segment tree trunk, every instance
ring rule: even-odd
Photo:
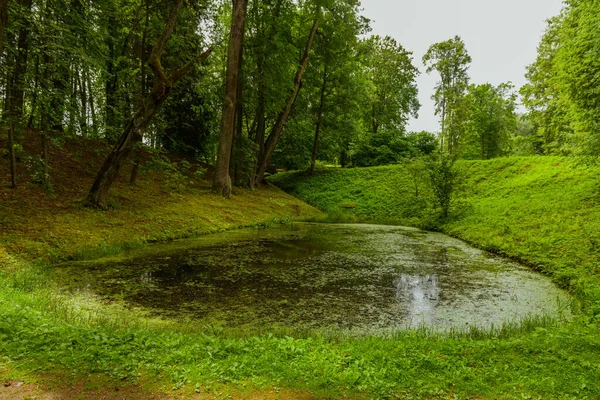
[[[4,40],[6,27],[8,23],[8,16],[9,0],[0,0],[0,53],[2,52],[4,44]]]
[[[77,81],[79,88],[80,100],[81,104],[80,121],[80,127],[81,133],[84,138],[88,138],[88,117],[87,110],[88,106],[87,103],[88,95],[87,97],[86,81],[82,75],[84,74],[80,70],[76,72]]]
[[[140,67],[140,89],[136,96],[136,106],[138,109],[142,106],[146,93],[146,74],[144,58],[144,51],[149,21],[148,3],[146,1],[146,14],[144,30],[141,39],[136,37],[134,44],[134,55],[136,63],[139,63]],[[134,185],[136,184],[141,158],[143,145],[143,136],[144,132],[142,132],[141,138],[137,146],[130,177],[130,185]]]
[[[325,96],[327,85],[327,66],[325,66],[324,71],[323,77],[323,81],[320,96],[320,100],[317,117],[315,131],[315,135],[312,154],[311,160],[310,173],[311,177],[314,174],[318,149],[319,136],[322,124],[323,112],[324,106]]]
[[[266,115],[265,74],[264,74],[266,59],[268,55],[268,48],[263,45],[257,55],[257,81],[258,91],[257,108],[255,120],[255,125],[256,129],[254,137],[257,145],[257,151],[252,173],[250,177],[250,188],[254,190],[257,172],[259,165],[259,159],[264,152],[266,129]],[[283,0],[278,0],[274,8],[273,16],[266,39],[263,43],[272,43],[277,32],[277,28],[282,6]],[[253,18],[259,18],[256,14]],[[260,4],[259,0],[257,3]]]
[[[105,83],[105,124],[106,134],[110,140],[114,139],[114,130],[117,124],[117,116],[116,112],[118,105],[117,91],[118,89],[118,76],[115,61],[118,58],[115,43],[117,35],[117,28],[116,19],[114,15],[115,11],[114,9],[109,11],[111,13],[108,22],[108,34],[106,38],[106,42],[108,53],[106,64],[106,71],[107,77]]]
[[[29,35],[30,31],[28,18],[23,18],[22,24],[18,34],[17,47],[17,53],[9,85],[8,94],[7,114],[9,119],[8,140],[11,168],[11,187],[15,190],[17,186],[16,177],[16,162],[15,133],[20,131],[22,127],[23,108],[24,98],[24,87],[25,75],[27,71],[27,63],[29,47]],[[28,10],[31,10],[32,0],[19,0],[20,5]]]
[[[95,103],[92,83],[91,79],[87,70],[84,73],[84,79],[86,82],[88,90],[88,103],[90,107],[91,122],[92,130],[94,137],[98,137],[98,121],[95,108]]]
[[[46,122],[43,122],[41,130],[40,129],[41,135],[41,154],[43,165],[43,172],[42,183],[46,192],[48,193],[50,189],[49,168],[48,142],[48,134]]]
[[[41,153],[43,164],[43,182],[46,192],[48,192],[50,188],[49,161],[48,150],[48,127],[53,125],[51,115],[55,110],[50,109],[53,103],[53,101],[47,101],[56,95],[51,93],[50,87],[52,75],[52,60],[47,51],[43,55],[43,70],[41,86],[43,103],[48,103],[48,106],[42,106],[40,110],[40,120],[41,142],[42,151]]]
[[[304,53],[300,61],[298,69],[294,81],[294,89],[288,98],[284,107],[280,112],[277,120],[264,146],[264,150],[259,157],[259,165],[256,177],[255,186],[261,186],[265,173],[270,164],[270,161],[278,141],[286,124],[301,87],[303,76],[308,64],[310,53],[313,41],[318,29],[318,16],[314,20],[306,45]]]
[[[375,134],[377,134],[379,125],[377,121],[376,109],[376,105],[374,102],[372,105],[372,132]]]
[[[196,63],[202,63],[213,51],[209,49],[194,60],[170,75],[166,75],[161,63],[161,57],[172,33],[182,4],[182,0],[174,0],[172,8],[166,21],[166,25],[149,58],[148,63],[153,72],[155,79],[155,83],[151,92],[145,100],[142,107],[131,119],[122,133],[120,138],[100,170],[87,198],[88,205],[102,208],[106,208],[108,201],[108,193],[110,188],[119,174],[120,169],[135,146],[141,139],[142,134],[159,108],[170,95],[173,87],[181,78],[192,71]]]
[[[266,120],[265,116],[266,108],[266,102],[264,90],[264,85],[259,84],[258,99],[256,121],[256,129],[255,142],[257,145],[257,156],[255,160],[253,169],[250,181],[250,185],[251,189],[254,189],[256,182],[256,178],[258,167],[259,159],[260,155],[264,153],[265,140],[266,130]]]
[[[228,52],[225,93],[218,150],[213,185],[213,191],[227,198],[231,196],[231,190],[230,165],[233,140],[238,89],[238,81],[240,69],[241,52],[243,47],[243,34],[245,22],[245,17],[248,0],[233,0],[233,9]]]
[[[39,98],[40,80],[40,67],[39,56],[37,56],[35,61],[34,74],[34,88],[32,97],[31,102],[31,111],[28,120],[27,124],[27,128],[31,129],[34,125],[35,115],[36,115],[39,101],[38,96]]]

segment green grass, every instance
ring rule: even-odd
[[[566,325],[545,317],[514,321],[496,329],[436,334],[424,329],[397,333],[388,337],[345,337],[332,332],[327,334],[275,332],[260,334],[227,331],[222,328],[149,319],[137,311],[106,304],[91,296],[66,296],[51,282],[50,262],[63,259],[82,259],[109,254],[148,243],[244,226],[266,226],[293,218],[321,220],[323,215],[272,188],[255,193],[240,190],[230,203],[209,194],[191,192],[179,197],[152,198],[145,189],[116,188],[122,207],[105,213],[75,207],[59,213],[21,210],[21,225],[5,230],[0,247],[0,363],[27,376],[56,377],[52,385],[74,385],[83,378],[97,382],[152,382],[151,389],[161,388],[186,398],[198,391],[213,394],[215,398],[243,398],[257,392],[281,392],[281,398],[381,398],[600,399],[600,333],[593,319],[597,287],[598,253],[593,244],[599,224],[596,170],[575,166],[560,158],[531,158],[462,163],[467,181],[450,220],[438,221],[426,184],[421,187],[422,198],[415,198],[413,182],[400,166],[359,170],[324,170],[312,179],[296,173],[273,177],[277,184],[340,220],[372,221],[438,228],[487,249],[498,251],[535,265],[578,294],[587,306],[585,314]],[[0,207],[0,211],[14,216],[14,211]]]

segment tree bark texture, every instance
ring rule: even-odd
[[[265,144],[263,151],[259,156],[259,165],[255,179],[255,186],[260,186],[264,179],[264,175],[270,163],[274,150],[286,124],[301,88],[303,76],[308,64],[313,41],[318,29],[318,18],[315,18],[306,44],[304,53],[300,61],[294,81],[294,87],[286,102],[284,107],[279,114],[277,120],[270,133]]]
[[[312,155],[311,159],[310,174],[311,176],[314,175],[318,150],[318,145],[320,133],[322,125],[324,106],[325,99],[325,95],[327,88],[327,68],[325,65],[323,76],[323,81],[321,89],[320,97],[320,101],[318,111],[315,130],[315,134]]]
[[[231,185],[230,168],[231,154],[235,125],[235,121],[238,90],[238,85],[240,70],[241,53],[243,46],[243,34],[245,23],[245,18],[248,0],[233,0],[233,9],[228,51],[225,93],[222,116],[221,126],[215,171],[213,182],[213,191],[227,198],[231,196]]]
[[[109,190],[117,177],[121,168],[136,145],[141,139],[142,134],[160,107],[170,95],[173,87],[182,77],[190,73],[197,63],[202,63],[212,52],[211,48],[180,69],[167,76],[161,64],[161,57],[173,31],[183,0],[174,0],[173,4],[164,29],[153,49],[148,62],[155,78],[155,82],[151,92],[144,101],[142,106],[127,124],[117,143],[101,168],[87,197],[88,205],[101,208],[107,208]]]

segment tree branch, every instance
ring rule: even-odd
[[[190,73],[194,68],[198,64],[202,63],[210,56],[213,51],[213,47],[209,47],[205,52],[201,54],[195,59],[183,67],[176,71],[171,74],[168,78],[170,82],[174,85],[183,77]]]

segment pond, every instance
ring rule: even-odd
[[[569,296],[554,286],[549,279],[513,262],[478,250],[445,235],[410,228],[368,225],[301,224],[264,230],[250,229],[225,233],[163,245],[148,246],[144,249],[126,253],[118,258],[63,264],[56,269],[57,278],[70,290],[90,292],[109,301],[120,301],[165,318],[183,318],[228,327],[281,327],[356,330],[369,333],[426,326],[438,331],[471,326],[486,327],[537,315],[557,316],[566,312]]]

